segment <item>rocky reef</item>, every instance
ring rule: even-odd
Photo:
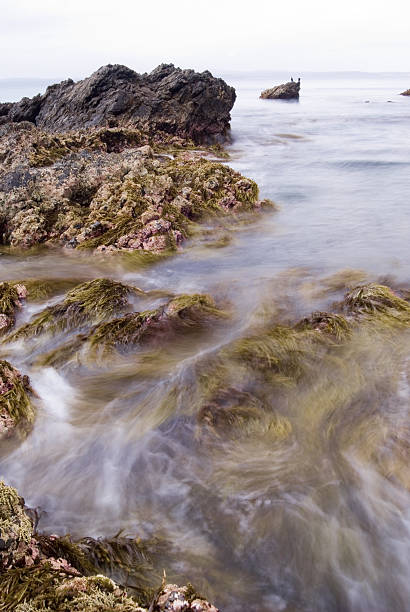
[[[260,96],[261,99],[298,99],[300,90],[300,80],[297,82],[291,81],[284,84],[281,84],[269,89],[263,91]]]
[[[115,612],[148,612],[176,611],[218,612],[216,608],[197,594],[191,585],[181,587],[163,582],[156,588],[134,587],[134,594],[132,598],[124,588],[99,572],[97,550],[102,557],[114,564],[119,563],[120,549],[127,549],[127,555],[137,555],[140,565],[144,559],[143,544],[137,541],[116,542],[116,557],[113,553],[113,545],[88,538],[75,544],[69,537],[46,536],[36,533],[33,525],[32,512],[24,506],[24,502],[15,489],[0,481],[0,587],[1,609],[7,612],[29,612],[58,610],[62,612],[93,612],[100,610]]]
[[[197,73],[192,70],[182,70],[171,64],[162,64],[150,73],[141,75],[123,65],[109,65],[103,66],[86,79],[76,82],[70,79],[48,87],[46,93],[30,99],[25,98],[14,104],[1,104],[0,117],[2,121],[22,122],[27,121],[46,131],[63,132],[99,126],[128,126],[152,133],[163,132],[190,139],[197,143],[226,139],[229,131],[230,111],[235,101],[235,90],[220,79],[214,78],[210,72]]]

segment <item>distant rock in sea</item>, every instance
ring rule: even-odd
[[[133,127],[149,132],[161,131],[184,138],[190,138],[197,144],[227,139],[230,126],[230,113],[236,98],[235,90],[219,78],[214,78],[209,71],[198,73],[192,70],[183,70],[171,64],[162,64],[150,73],[139,74],[125,66],[109,64],[99,69],[86,79],[76,82],[70,79],[48,87],[45,94],[23,99],[15,104],[0,104],[0,123],[29,121],[47,132],[62,132],[98,126],[111,127]]]
[[[297,82],[291,81],[274,87],[266,90],[261,93],[260,98],[265,99],[299,99],[300,84],[300,80]]]
[[[409,89],[405,91],[400,94],[401,95],[406,96],[410,96],[410,89]]]

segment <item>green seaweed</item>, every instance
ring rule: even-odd
[[[350,336],[351,330],[348,321],[342,316],[337,314],[324,312],[315,312],[310,315],[298,323],[295,329],[300,330],[313,330],[328,334],[336,340],[340,341],[344,340]]]
[[[30,428],[34,420],[35,415],[29,394],[31,390],[28,379],[28,377],[22,376],[7,360],[0,360],[0,418],[5,420],[6,432],[12,430],[16,427],[19,434],[24,435]]]
[[[410,316],[410,305],[404,300],[397,295],[387,286],[372,283],[367,285],[361,285],[348,292],[344,299],[344,307],[350,312],[358,314],[383,314],[398,318],[401,318],[407,321]]]
[[[13,284],[4,281],[0,283],[0,313],[10,316],[13,316],[19,302],[19,296],[17,291]]]
[[[128,305],[127,297],[133,292],[140,291],[110,279],[96,279],[79,285],[68,292],[63,302],[47,308],[40,313],[31,321],[18,329],[5,340],[9,342],[28,337],[36,336],[46,332],[53,333],[66,330],[74,329],[93,322],[103,321],[119,311],[123,311]]]

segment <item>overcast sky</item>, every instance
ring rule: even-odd
[[[246,2],[236,0],[98,0],[59,0],[0,0],[0,77],[83,77],[105,63],[122,63],[143,72],[163,62],[172,62],[181,67],[190,67],[200,70],[207,68],[216,73],[232,70],[285,70],[293,72],[347,70],[374,71],[410,71],[410,3],[406,0],[253,0]]]

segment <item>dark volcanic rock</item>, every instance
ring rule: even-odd
[[[210,72],[197,73],[192,70],[182,70],[171,64],[162,64],[149,74],[141,75],[122,65],[108,65],[101,68],[85,79],[76,83],[70,79],[48,87],[45,94],[29,99],[24,97],[18,104],[0,106],[0,115],[13,122],[28,121],[49,132],[63,132],[95,126],[132,126],[152,132],[160,131],[191,139],[198,143],[226,138],[229,128],[230,112],[236,97],[234,88],[230,87],[221,79],[214,78]]]
[[[300,82],[292,82],[285,83],[266,90],[261,93],[260,98],[265,99],[299,99]]]

